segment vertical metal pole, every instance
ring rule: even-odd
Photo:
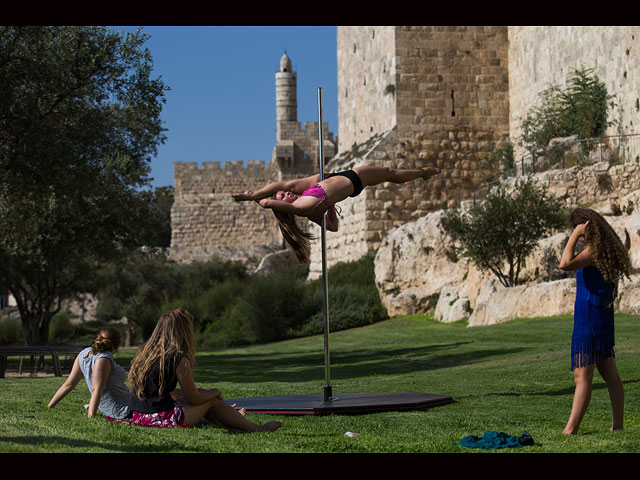
[[[326,220],[324,215],[321,224],[322,271],[323,283],[323,298],[324,302],[323,307],[324,343],[325,376],[324,397],[325,402],[330,401],[332,396],[332,390],[330,382],[330,362],[329,339],[329,317],[328,294],[328,286],[326,256]],[[318,88],[318,113],[319,117],[318,126],[318,160],[319,164],[320,182],[324,179],[323,133],[323,113],[322,88]]]

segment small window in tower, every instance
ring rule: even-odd
[[[454,91],[452,88],[451,93],[451,109],[452,107],[451,116],[454,117],[455,115],[455,108],[454,95]]]

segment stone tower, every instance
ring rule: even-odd
[[[308,175],[318,172],[318,122],[305,122],[304,130],[297,120],[297,74],[293,71],[291,59],[285,52],[280,61],[280,71],[276,73],[276,144],[273,151],[272,160],[272,165],[279,173],[279,179]],[[323,152],[326,161],[333,157],[337,149],[333,136],[328,130],[328,125],[323,123]],[[305,92],[305,95],[315,95],[315,92]]]
[[[276,73],[275,84],[276,82],[276,121],[277,123],[276,136],[277,141],[284,140],[282,135],[286,122],[297,122],[297,75],[293,70],[292,63],[285,50],[280,62],[280,71]]]

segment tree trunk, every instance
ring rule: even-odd
[[[41,340],[40,334],[40,330],[38,327],[38,323],[39,318],[32,316],[22,317],[22,322],[25,340],[27,345],[31,346],[42,345]]]
[[[134,324],[131,320],[127,318],[127,324],[125,342],[125,347],[130,347],[134,344],[133,343],[135,337],[135,333]]]
[[[49,313],[50,314],[44,314],[42,317],[36,314],[30,314],[22,316],[22,320],[23,330],[26,342],[30,346],[47,345],[49,340],[49,327],[50,321],[53,315]]]

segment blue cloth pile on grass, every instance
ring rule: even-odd
[[[521,448],[521,447],[534,444],[533,438],[531,436],[528,432],[524,431],[522,435],[519,437],[501,432],[489,431],[484,433],[482,437],[471,435],[464,437],[460,442],[452,444],[468,448],[494,449],[503,448]]]

